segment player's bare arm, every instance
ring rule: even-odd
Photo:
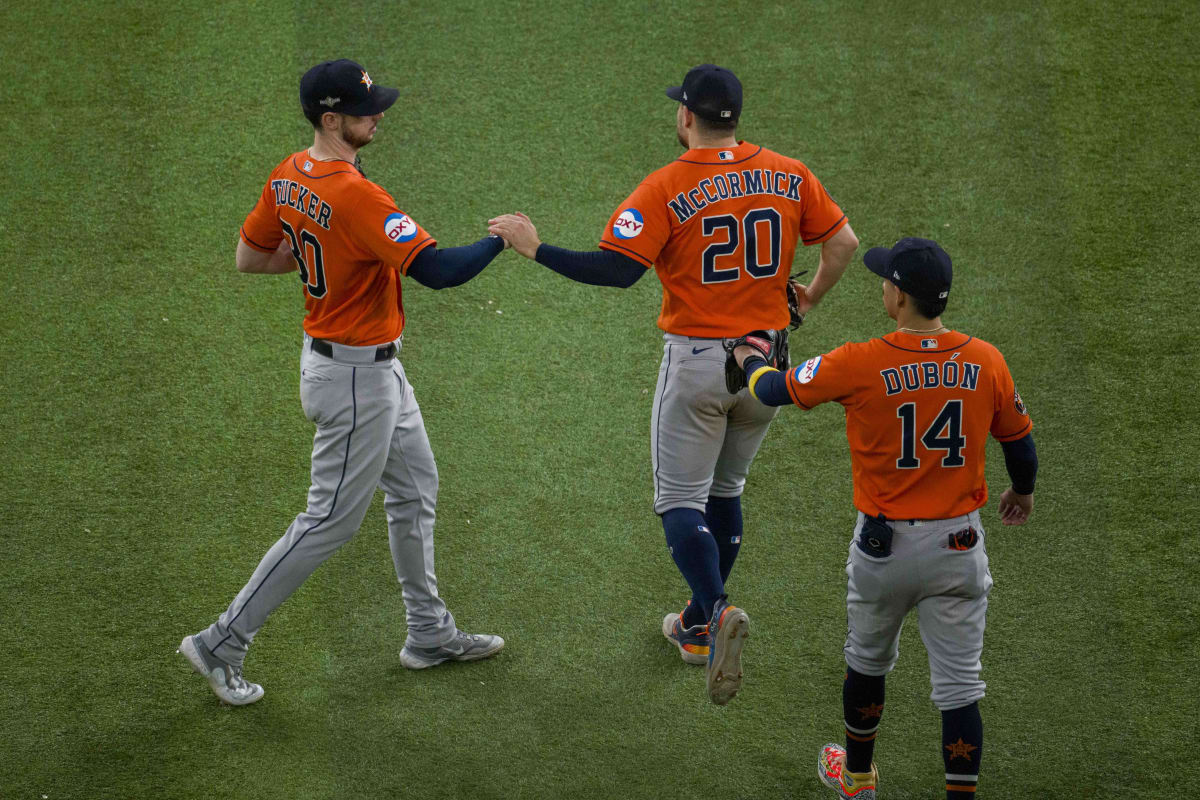
[[[797,297],[797,309],[802,315],[808,313],[841,278],[858,246],[859,242],[848,222],[832,237],[822,244],[819,267],[811,282],[807,285],[798,284],[801,289]]]
[[[293,257],[287,240],[282,241],[273,253],[268,253],[252,248],[243,241],[239,239],[236,252],[236,264],[238,271],[245,273],[262,274],[283,274],[297,270],[297,263]]]

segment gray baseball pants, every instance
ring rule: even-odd
[[[988,597],[993,583],[984,546],[984,533],[978,510],[962,516],[943,520],[889,521],[894,531],[891,555],[879,559],[862,551],[852,539],[846,570],[848,578],[847,608],[848,632],[844,649],[846,664],[863,675],[884,675],[891,671],[899,657],[898,642],[904,620],[910,609],[917,608],[920,633],[928,654],[933,703],[940,710],[953,710],[984,697],[985,683],[979,679]],[[971,526],[978,532],[978,542],[968,550],[955,550],[950,545],[950,535]],[[860,533],[865,516],[859,511],[854,538]]]
[[[376,347],[333,346],[332,358],[314,352],[307,334],[301,356],[301,402],[307,418],[316,424],[307,508],[297,516],[283,536],[268,550],[251,577],[219,619],[198,636],[215,655],[231,664],[240,665],[254,636],[274,610],[286,600],[315,569],[358,532],[377,487],[384,490],[391,552],[406,608],[408,646],[433,647],[448,643],[456,632],[455,621],[438,594],[434,565],[433,531],[439,477],[418,404],[399,359],[375,362]]]
[[[727,391],[724,375],[725,354],[721,339],[698,338],[666,333],[664,337],[664,349],[652,412],[651,441],[654,488],[654,512],[660,514],[673,508],[692,508],[703,513],[709,496],[736,497],[742,494],[750,466],[778,408],[765,406],[751,396],[746,388],[734,396]]]

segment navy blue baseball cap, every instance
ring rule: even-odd
[[[399,95],[399,89],[384,87],[376,84],[361,65],[349,59],[322,62],[307,71],[300,81],[300,97],[302,108],[306,111],[330,111],[355,116],[370,116],[383,112],[395,102]]]
[[[933,240],[910,237],[899,240],[893,248],[878,247],[870,249],[864,256],[863,261],[871,271],[893,283],[904,292],[918,299],[933,302],[947,299],[952,279],[952,264],[950,256]]]
[[[711,121],[737,122],[742,108],[742,86],[737,77],[729,70],[712,64],[702,64],[689,70],[680,86],[669,87],[666,91],[667,97],[682,103],[695,114]]]

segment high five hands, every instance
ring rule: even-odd
[[[530,259],[535,259],[538,247],[541,243],[534,225],[525,214],[519,212],[515,214],[504,214],[489,220],[489,233],[500,236],[514,249],[523,256]]]

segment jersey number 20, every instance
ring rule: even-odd
[[[946,451],[941,461],[941,467],[962,467],[965,463],[962,451],[966,444],[966,438],[962,434],[962,402],[959,398],[948,401],[920,439],[926,449]],[[915,453],[916,425],[916,403],[907,402],[897,408],[897,415],[902,421],[901,457],[895,462],[898,469],[916,469],[920,467],[920,462]]]
[[[322,247],[316,236],[307,230],[303,230],[298,238],[292,227],[286,221],[280,220],[281,226],[291,243],[292,254],[298,265],[300,279],[304,283],[310,296],[316,300],[325,296],[327,289],[323,265]],[[311,265],[306,258],[305,248],[311,249],[312,254]]]
[[[702,253],[702,282],[706,284],[734,281],[739,280],[741,268],[755,279],[771,277],[777,273],[780,265],[781,241],[781,216],[775,208],[761,208],[748,211],[741,220],[729,214],[705,217],[701,220],[703,236],[710,237],[723,228],[726,232],[726,241],[709,244]],[[718,269],[715,262],[717,257],[734,253],[744,239],[744,265]],[[759,263],[759,234],[768,234],[770,242],[767,263]]]

